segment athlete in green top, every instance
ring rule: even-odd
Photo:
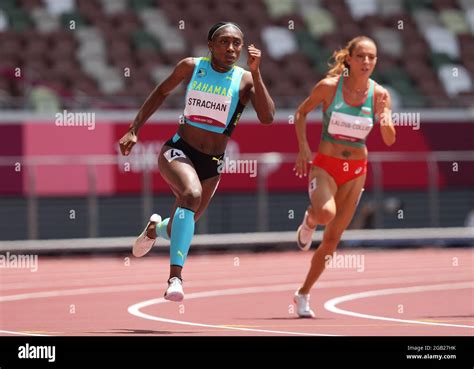
[[[309,305],[309,294],[310,290],[325,268],[325,263],[334,252],[344,231],[349,224],[353,216],[362,192],[366,176],[368,154],[365,141],[374,124],[379,124],[384,143],[390,147],[395,141],[395,129],[391,120],[391,100],[387,91],[370,78],[377,62],[377,50],[374,41],[367,37],[361,36],[353,39],[342,50],[336,51],[333,55],[335,62],[325,78],[317,83],[310,95],[298,108],[296,115],[295,129],[299,145],[299,151],[295,167],[296,176],[307,176],[308,164],[312,163],[309,175],[309,194],[311,203],[297,232],[297,244],[302,250],[310,249],[313,232],[318,224],[325,225],[323,240],[315,252],[305,282],[296,292],[294,298],[297,308],[297,314],[301,317],[315,317]],[[312,161],[312,154],[306,136],[306,115],[322,103],[324,112],[322,137],[316,157]]]

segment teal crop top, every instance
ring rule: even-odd
[[[233,130],[237,124],[245,106],[239,101],[239,92],[240,84],[244,71],[244,69],[234,65],[228,72],[222,73],[215,71],[211,65],[210,58],[204,57],[194,59],[196,63],[192,77],[187,87],[185,100],[184,123],[206,130],[230,136]]]

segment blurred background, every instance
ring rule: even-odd
[[[185,86],[180,86],[141,130],[138,143],[130,157],[120,157],[117,143],[152,89],[169,75],[177,62],[187,56],[207,56],[207,32],[214,23],[223,20],[236,22],[243,28],[246,44],[254,43],[262,52],[261,73],[279,111],[272,126],[259,125],[251,106],[247,108],[229,144],[227,154],[231,159],[256,160],[258,172],[254,178],[247,173],[223,175],[220,186],[206,214],[197,224],[197,233],[296,231],[308,203],[306,179],[295,178],[292,170],[297,151],[293,122],[294,112],[318,80],[324,77],[332,52],[357,35],[371,36],[378,45],[378,62],[373,78],[390,91],[395,113],[408,119],[397,126],[397,143],[388,149],[383,145],[378,128],[374,129],[368,141],[370,163],[367,184],[351,228],[472,227],[474,222],[474,154],[474,0],[198,0],[1,0],[0,5],[0,210],[0,240],[135,236],[139,234],[153,211],[167,217],[174,200],[156,165],[156,155],[164,142],[174,134],[183,108]],[[320,108],[309,116],[308,135],[312,149],[316,152],[321,130],[321,113]],[[58,115],[66,118],[68,113],[77,113],[71,126],[58,124]],[[245,68],[247,56],[244,51],[238,64]]]

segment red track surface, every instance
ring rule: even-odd
[[[418,249],[394,251],[366,250],[343,250],[341,254],[356,253],[364,256],[364,271],[347,268],[327,269],[312,291],[312,307],[317,315],[317,319],[297,319],[293,311],[292,295],[305,276],[312,254],[299,252],[189,256],[183,276],[186,296],[182,304],[162,300],[168,274],[167,258],[152,256],[137,259],[130,256],[129,263],[122,257],[109,257],[39,258],[38,272],[22,269],[0,269],[0,335],[36,334],[53,335],[296,335],[302,334],[335,335],[473,335],[473,249]],[[333,310],[327,302],[336,298],[362,292],[368,292],[331,305],[344,311],[344,315]],[[149,300],[156,300],[147,306],[128,309],[133,305]]]

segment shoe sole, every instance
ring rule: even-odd
[[[308,315],[301,315],[297,314],[299,318],[304,319],[314,319],[315,317],[316,316]]]
[[[142,235],[138,237],[133,246],[132,251],[133,256],[138,257],[142,257],[145,255],[151,250],[154,245],[156,241],[156,239],[150,239],[146,240],[144,239],[145,235]]]
[[[172,292],[168,294],[165,294],[164,299],[170,301],[176,302],[180,302],[183,301],[184,297],[184,294],[179,292]]]
[[[133,256],[138,257],[142,257],[148,253],[152,248],[156,242],[156,238],[152,239],[149,238],[145,239],[146,235],[146,231],[152,222],[157,223],[161,222],[161,217],[157,214],[153,214],[150,218],[150,220],[143,231],[140,235],[136,240],[132,248],[132,252]]]
[[[303,246],[300,242],[300,234],[302,226],[301,225],[298,227],[297,234],[297,244],[299,248],[303,251],[308,251],[310,249],[312,242],[311,240],[308,244],[304,245]]]

